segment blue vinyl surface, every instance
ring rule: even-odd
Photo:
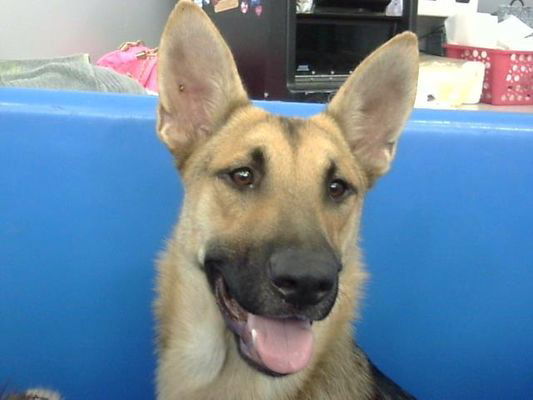
[[[155,358],[153,351],[154,326],[151,309],[154,280],[153,261],[175,222],[183,193],[169,153],[155,136],[155,97],[0,89],[0,389],[4,383],[13,388],[44,386],[59,389],[67,400],[102,399],[153,399]],[[358,341],[381,369],[421,399],[533,399],[533,114],[415,110],[404,134],[393,169],[368,196],[363,221],[362,244],[371,276],[357,329]],[[259,102],[262,107],[284,115],[310,116],[320,111],[321,105]]]

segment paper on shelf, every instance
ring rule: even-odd
[[[448,43],[476,47],[491,48],[495,48],[497,44],[497,28],[498,22],[497,17],[486,13],[460,13],[446,19],[445,26]]]
[[[525,38],[528,36],[533,34],[533,28],[530,27],[515,16],[511,15],[510,16],[498,24],[497,37],[497,43],[499,47],[503,49],[516,50],[533,51],[533,42],[532,38]]]
[[[447,42],[450,44],[483,48],[525,51],[533,51],[533,39],[527,36],[533,35],[533,29],[516,17],[511,15],[503,21],[498,23],[497,16],[493,16],[485,13],[460,13],[446,19],[445,24],[447,38]]]

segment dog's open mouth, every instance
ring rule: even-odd
[[[313,350],[313,335],[310,321],[293,318],[273,318],[252,314],[243,309],[229,293],[223,278],[220,274],[215,281],[215,296],[220,309],[229,328],[237,337],[239,349],[243,358],[256,369],[273,376],[280,376],[295,373],[305,368],[309,363]]]

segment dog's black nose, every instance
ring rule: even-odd
[[[327,295],[336,290],[338,275],[340,268],[340,264],[336,257],[330,252],[326,251],[316,251],[302,250],[290,248],[281,250],[274,253],[270,259],[270,277],[274,287],[288,303],[301,307],[315,305],[321,302]]]

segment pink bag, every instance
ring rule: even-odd
[[[141,40],[134,42],[127,42],[121,45],[119,49],[108,53],[102,56],[96,63],[96,65],[112,69],[119,73],[126,75],[134,79],[147,89],[154,92],[158,92],[157,79],[157,48],[153,49],[147,48]]]

